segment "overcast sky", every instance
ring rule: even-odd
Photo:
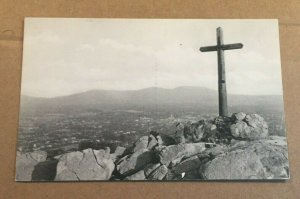
[[[22,94],[33,96],[46,97],[62,96],[94,89],[132,90],[153,87],[174,88],[180,86],[197,86],[206,87],[217,90],[217,52],[200,52],[199,47],[209,45],[216,45],[216,27],[223,27],[224,43],[244,43],[243,49],[225,51],[225,63],[228,93],[239,94],[263,95],[268,94],[282,94],[282,88],[278,28],[277,20],[153,20],[141,19],[137,20],[129,19],[72,19],[38,18],[26,18],[25,22],[22,76]]]

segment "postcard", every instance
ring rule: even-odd
[[[274,19],[135,19],[49,18],[25,18],[20,108],[16,161],[16,181],[185,181],[224,180],[286,180],[290,177],[286,134],[280,56],[278,21]]]

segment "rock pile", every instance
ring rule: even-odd
[[[156,132],[152,132],[147,136],[142,136],[130,148],[118,147],[115,149],[114,153],[110,153],[109,147],[105,150],[86,149],[68,153],[55,157],[57,164],[55,164],[55,173],[53,180],[59,181],[102,180],[193,180],[250,179],[287,179],[289,176],[289,171],[287,153],[287,145],[284,137],[274,136],[268,136],[268,126],[262,117],[256,114],[235,113],[230,117],[218,117],[213,120],[183,123],[177,123],[175,126],[175,134],[174,138],[161,135]],[[20,154],[17,157],[17,180],[32,180],[31,175],[34,170],[35,165],[46,160],[46,154],[42,152],[32,152],[34,153]]]
[[[253,114],[247,115],[243,113],[238,113],[233,115],[234,122],[230,127],[230,131],[232,136],[237,139],[246,139],[253,140],[257,139],[266,138],[268,135],[268,126],[267,124],[262,117],[257,114]]]
[[[189,122],[185,124],[181,123],[176,123],[175,139],[177,144],[180,143],[193,143],[203,141],[203,142],[224,143],[230,143],[230,139],[249,140],[254,140],[268,137],[268,126],[264,119],[257,114],[246,114],[241,112],[233,114],[231,117],[217,117],[213,120],[202,120],[194,123]]]

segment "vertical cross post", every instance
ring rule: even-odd
[[[220,26],[217,29],[217,41],[218,51],[217,49],[218,57],[218,86],[219,106],[219,115],[222,116],[228,116],[227,94],[226,86],[225,71],[224,51],[221,47],[223,44],[223,32]]]
[[[201,47],[199,51],[204,52],[217,51],[218,57],[218,87],[219,107],[219,115],[222,116],[228,116],[227,96],[226,85],[225,71],[224,50],[226,50],[241,49],[244,45],[240,43],[230,44],[223,44],[223,35],[222,28],[218,26],[217,31],[217,45],[215,46],[211,46]]]

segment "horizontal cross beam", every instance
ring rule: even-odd
[[[218,51],[219,49],[223,50],[227,50],[240,49],[243,47],[243,44],[239,43],[236,43],[232,44],[220,45],[220,48],[218,45],[214,46],[210,46],[202,47],[200,49],[201,52]]]

